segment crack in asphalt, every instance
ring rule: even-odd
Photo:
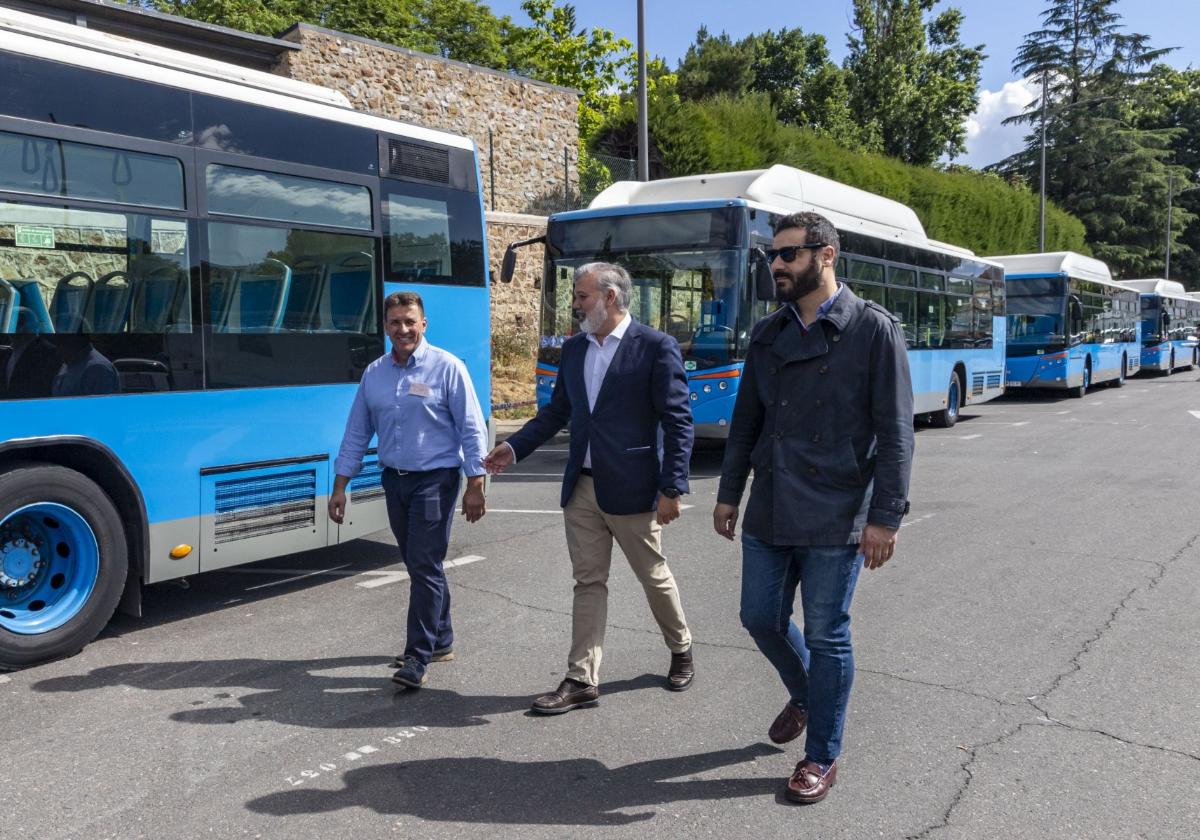
[[[1025,699],[1027,704],[1041,714],[1040,720],[1022,722],[1007,732],[989,741],[967,747],[961,747],[967,754],[961,765],[964,779],[945,809],[939,822],[929,826],[914,834],[907,835],[905,840],[923,840],[936,831],[948,828],[954,811],[967,793],[975,777],[972,767],[980,750],[997,746],[1028,727],[1058,727],[1084,734],[1097,734],[1124,744],[1180,756],[1200,761],[1200,756],[1163,746],[1136,742],[1099,729],[1073,725],[1050,716],[1046,709],[1036,701],[1041,698],[1042,704],[1056,691],[1068,677],[1082,670],[1081,660],[1107,633],[1126,610],[1129,603],[1135,595],[1155,589],[1173,564],[1194,547],[1200,538],[1199,534],[1193,536],[1166,561],[1144,561],[1158,569],[1147,581],[1126,593],[1110,613],[1107,619],[1090,638],[1086,639],[1065,668],[1044,692]]]

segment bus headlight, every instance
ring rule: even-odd
[[[712,384],[706,383],[702,389],[705,394],[712,393]]]
[[[698,394],[697,393],[693,391],[694,392],[690,392],[690,399],[695,402],[698,398]]]
[[[719,382],[718,387],[721,390],[726,390],[729,384],[725,381],[723,380]]]

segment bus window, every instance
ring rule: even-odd
[[[946,310],[946,303],[947,299],[944,295],[926,292],[918,292],[918,299],[916,348],[937,348],[943,345],[947,323]]]
[[[310,224],[370,231],[372,227],[371,195],[368,187],[219,165],[209,165],[206,171],[207,202],[209,213],[292,223]]]
[[[387,280],[395,282],[440,283],[473,286],[484,286],[486,275],[483,257],[483,231],[479,209],[479,199],[477,193],[440,186],[385,180],[385,199],[384,203]]]
[[[991,283],[987,281],[975,280],[974,285],[973,305],[975,313],[975,337],[974,346],[981,347],[991,345],[993,333],[993,314],[994,310]]]
[[[889,310],[900,320],[907,346],[912,347],[917,344],[917,291],[910,289],[899,289],[891,286],[887,291]]]
[[[946,311],[946,324],[943,345],[953,347],[973,347],[974,338],[973,297],[952,295],[945,297]]]
[[[880,264],[866,262],[859,260],[851,260],[850,267],[850,280],[857,283],[864,282],[882,284],[884,281],[884,266]]]
[[[921,289],[928,289],[940,291],[944,289],[944,278],[942,275],[925,272],[920,272],[920,284]]]

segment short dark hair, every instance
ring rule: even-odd
[[[425,311],[422,298],[418,293],[410,291],[400,291],[389,294],[384,301],[384,312],[386,317],[391,308],[398,307],[407,307],[416,306],[424,317]]]
[[[782,231],[794,228],[804,229],[806,243],[820,242],[832,247],[835,252],[835,258],[840,251],[840,238],[838,232],[830,220],[816,212],[807,211],[789,214],[778,218],[774,225],[773,232],[777,235]]]

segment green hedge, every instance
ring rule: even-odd
[[[668,176],[765,168],[776,163],[783,163],[897,200],[915,209],[929,237],[968,248],[982,255],[1032,252],[1037,250],[1038,196],[1025,188],[1013,187],[996,176],[973,172],[947,172],[912,166],[884,156],[850,151],[808,130],[779,123],[766,96],[754,95],[735,99],[720,97],[702,102],[678,102],[652,105],[650,112],[651,142]],[[1046,251],[1070,250],[1089,254],[1082,221],[1048,202],[1046,216]],[[637,116],[627,107],[597,136],[600,146],[609,133],[627,136]]]

